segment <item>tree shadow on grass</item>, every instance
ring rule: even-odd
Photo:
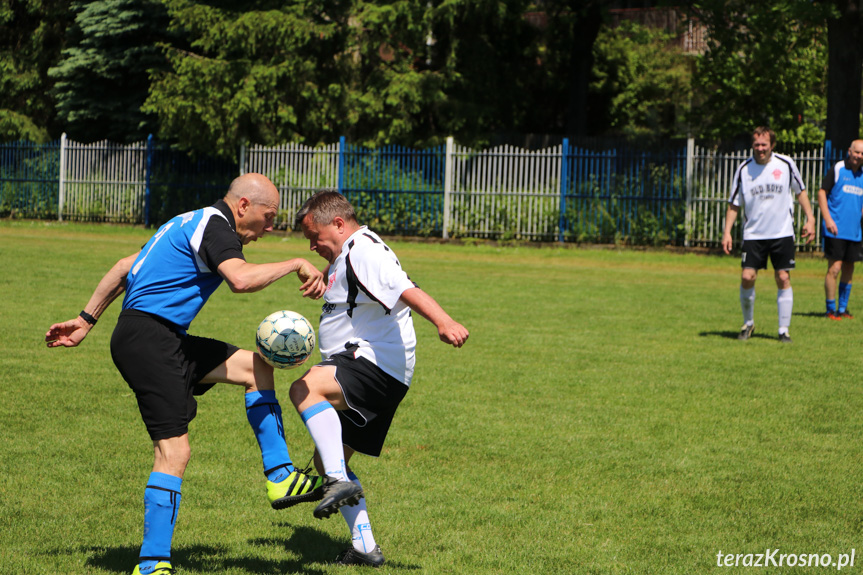
[[[291,531],[287,538],[258,538],[247,541],[251,547],[282,547],[288,557],[278,560],[262,558],[232,556],[226,549],[208,545],[185,546],[172,551],[172,563],[187,572],[218,573],[230,569],[240,569],[251,574],[269,575],[298,574],[323,575],[325,566],[333,561],[346,546],[346,542],[309,527],[294,527],[286,522],[279,525]],[[129,574],[138,562],[139,546],[124,545],[112,547],[90,547],[83,550],[89,555],[85,565],[109,572]],[[406,570],[420,570],[420,566],[388,561],[386,566]]]

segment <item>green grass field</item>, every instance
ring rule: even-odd
[[[470,342],[458,351],[439,342],[432,326],[417,316],[418,369],[380,459],[357,456],[353,464],[365,487],[374,531],[389,561],[380,572],[494,574],[745,573],[753,568],[717,566],[717,553],[755,554],[778,548],[781,554],[857,554],[855,565],[841,572],[859,572],[863,553],[861,344],[863,331],[863,290],[852,294],[850,309],[862,312],[857,319],[835,322],[822,318],[824,260],[801,256],[793,280],[795,303],[790,346],[776,342],[776,292],[771,273],[761,273],[756,304],[756,338],[738,343],[738,258],[617,250],[440,245],[392,242],[403,265],[413,278],[472,332]],[[112,365],[108,343],[120,305],[116,301],[80,348],[48,350],[41,341],[48,326],[80,312],[103,273],[119,258],[137,250],[153,231],[121,227],[0,222],[0,346],[0,574],[130,573],[136,561],[142,531],[143,489],[152,461],[152,449],[132,395]],[[350,541],[340,515],[319,522],[305,505],[278,512],[267,505],[259,451],[245,418],[241,388],[219,386],[201,398],[191,433],[193,455],[183,486],[183,503],[174,540],[174,564],[182,574],[348,573],[327,563]],[[189,330],[251,348],[257,322],[275,309],[294,309],[317,323],[320,302],[300,299],[294,276],[260,292],[240,296],[220,287]],[[286,395],[295,371],[276,373],[292,457],[304,465],[313,445]],[[246,248],[247,259],[260,262],[303,256],[322,266],[303,239],[271,236]],[[769,568],[756,573],[824,573],[837,568]]]

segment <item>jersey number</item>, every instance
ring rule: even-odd
[[[174,222],[169,222],[161,229],[157,233],[153,238],[153,240],[146,254],[137,263],[133,268],[131,272],[132,275],[135,275],[143,264],[156,244],[167,231],[173,226]]]

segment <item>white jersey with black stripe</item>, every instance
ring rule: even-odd
[[[416,338],[409,307],[399,299],[405,290],[416,286],[402,269],[394,252],[373,232],[363,226],[345,241],[341,252],[328,270],[328,285],[320,318],[319,343],[323,359],[355,347],[354,356],[364,357],[395,378],[409,386],[414,371]]]
[[[773,152],[768,162],[763,165],[759,164],[751,157],[737,167],[728,203],[743,209],[743,240],[773,239],[794,236],[793,210],[795,198],[806,188],[795,163],[790,157]]]

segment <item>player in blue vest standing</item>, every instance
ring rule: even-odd
[[[124,304],[110,343],[114,363],[136,396],[138,406],[154,447],[154,465],[146,485],[143,542],[134,575],[174,573],[171,563],[171,543],[181,499],[181,482],[190,457],[188,426],[197,413],[196,397],[220,381],[245,386],[246,415],[261,448],[268,498],[273,507],[279,509],[302,502],[322,499],[325,481],[293,466],[286,447],[280,405],[275,395],[273,369],[254,352],[240,349],[228,343],[187,334],[191,322],[218,286],[225,280],[234,293],[255,292],[294,272],[302,282],[300,289],[305,297],[320,298],[326,289],[322,273],[302,257],[281,262],[254,264],[246,262],[241,248],[272,230],[279,203],[278,189],[261,174],[246,174],[232,181],[225,197],[212,206],[182,214],[165,223],[138,253],[119,260],[102,279],[82,312],[75,319],[52,325],[46,334],[47,347],[74,347],[80,344],[112,301],[125,291]]]
[[[825,279],[826,317],[836,320],[853,317],[848,308],[855,264],[863,259],[863,230],[861,230],[861,217],[863,213],[863,146],[863,140],[855,140],[849,146],[847,159],[836,163],[823,179],[818,194],[818,201],[822,216],[824,230],[824,252],[829,264]],[[837,279],[839,280],[838,293],[838,303],[836,298],[837,286]]]

